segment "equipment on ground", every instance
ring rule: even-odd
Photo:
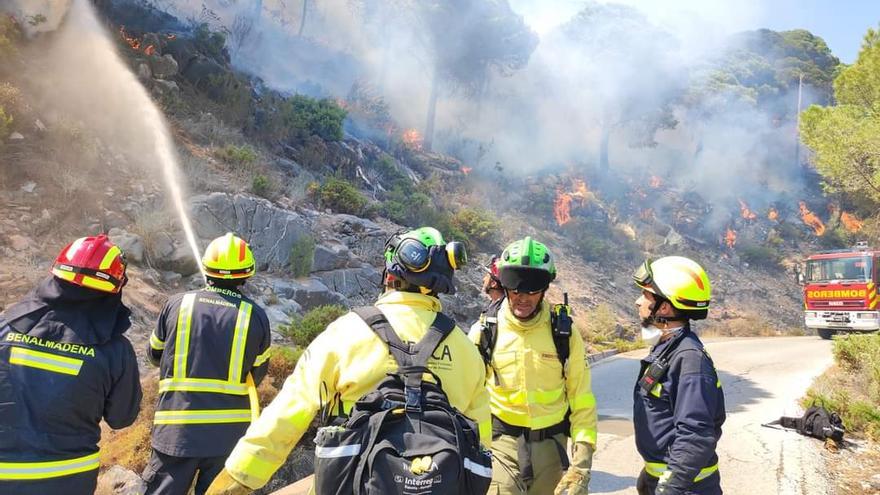
[[[831,439],[839,443],[842,442],[845,432],[845,428],[841,419],[838,414],[834,412],[830,412],[822,406],[814,405],[807,409],[801,417],[790,417],[784,416],[763,426],[771,427],[777,425],[783,428],[796,430],[800,434],[822,440]]]

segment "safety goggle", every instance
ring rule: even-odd
[[[545,289],[541,289],[530,291],[514,289],[506,289],[510,292],[517,295],[535,295],[545,291],[543,290]]]
[[[653,273],[651,267],[651,259],[646,259],[643,264],[638,267],[633,273],[632,277],[636,285],[657,295],[663,297],[665,297],[655,283],[653,277]]]

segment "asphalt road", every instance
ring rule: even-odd
[[[822,495],[831,492],[822,472],[819,441],[803,437],[794,432],[776,430],[759,426],[783,415],[801,414],[796,400],[802,397],[812,381],[832,363],[830,342],[814,337],[777,337],[772,338],[715,339],[708,341],[707,348],[719,371],[725,395],[728,416],[719,445],[720,469],[724,493],[730,495],[780,494],[785,495]],[[635,449],[632,424],[632,391],[639,368],[639,360],[647,351],[641,350],[612,357],[596,364],[592,367],[593,387],[600,416],[598,446],[594,461],[590,494],[636,494],[635,484],[642,462]]]

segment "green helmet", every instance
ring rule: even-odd
[[[505,248],[498,262],[499,276],[502,286],[506,289],[531,292],[547,289],[556,276],[556,268],[552,255],[545,245],[529,237],[525,237],[512,243]]]

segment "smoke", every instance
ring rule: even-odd
[[[199,266],[199,251],[183,202],[184,193],[178,171],[176,153],[163,118],[144,88],[118,56],[108,34],[97,19],[88,0],[75,0],[71,3],[18,0],[18,12],[37,12],[48,20],[39,22],[42,32],[50,31],[49,26],[61,26],[54,32],[34,44],[28,75],[29,89],[38,95],[40,107],[80,122],[111,148],[124,154],[124,161],[142,169],[147,176],[163,175],[174,208],[178,214],[187,241]],[[109,163],[118,170],[120,179],[125,177],[123,163]]]
[[[21,25],[25,34],[32,37],[40,33],[49,32],[58,29],[70,9],[71,0],[5,0],[0,6],[0,11],[9,14],[22,21]]]

